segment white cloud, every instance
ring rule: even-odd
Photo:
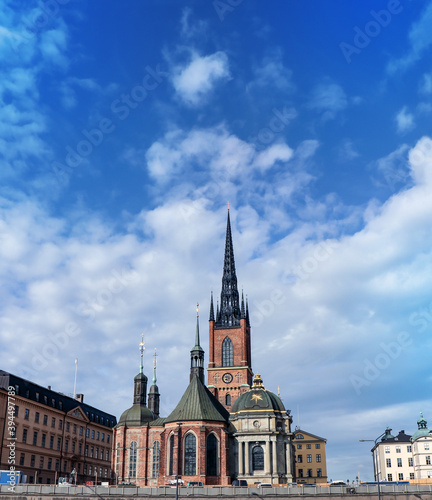
[[[186,66],[177,66],[174,71],[173,82],[174,87],[178,95],[186,104],[195,106],[203,102],[204,100],[214,88],[217,83],[227,81],[230,77],[228,59],[227,55],[223,51],[219,51],[213,54],[205,56],[200,56],[196,53],[192,53],[191,60]]]
[[[348,106],[348,100],[346,95],[341,86],[335,83],[324,83],[316,86],[313,90],[309,105],[310,108],[317,111],[321,116],[324,121],[333,119]]]
[[[292,81],[292,71],[283,64],[281,51],[277,51],[274,55],[265,57],[254,69],[254,80],[247,85],[247,90],[252,90],[257,89],[259,92],[263,89],[273,88],[287,92],[292,92],[295,88],[295,87]]]
[[[406,105],[398,113],[395,118],[397,127],[397,131],[402,134],[407,132],[411,130],[415,127],[414,116],[413,114],[408,112]]]

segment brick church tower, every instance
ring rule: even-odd
[[[225,252],[220,303],[217,304],[216,313],[214,313],[213,294],[211,298],[209,325],[209,349],[208,388],[229,411],[236,400],[240,395],[251,388],[253,374],[251,364],[250,324],[247,300],[245,305],[243,294],[240,303],[236,274],[229,211],[228,209]]]

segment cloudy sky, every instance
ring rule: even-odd
[[[118,416],[131,404],[133,376],[138,372],[141,333],[146,334],[145,371],[151,379],[154,348],[158,354],[158,379],[163,417],[171,411],[188,384],[189,352],[194,343],[196,302],[200,303],[201,344],[208,353],[207,323],[211,290],[220,294],[227,206],[229,200],[238,280],[249,300],[253,335],[253,370],[260,373],[267,388],[280,393],[297,426],[328,439],[327,454],[328,477],[334,480],[372,479],[371,445],[358,439],[376,439],[387,426],[413,434],[420,410],[431,423],[432,221],[432,2],[415,0],[363,1],[354,9],[350,2],[304,2],[281,0],[265,4],[254,0],[177,1],[47,0],[33,3],[7,0],[0,5],[0,310],[1,368],[64,393],[73,393],[75,361],[78,357],[77,392],[84,393],[86,402]]]

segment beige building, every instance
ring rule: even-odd
[[[411,436],[406,434],[402,429],[397,436],[392,436],[390,428],[387,428],[384,435],[378,443],[373,447],[372,451],[373,455],[375,480],[395,482],[402,481],[407,481],[414,478],[413,456],[412,449]]]
[[[9,470],[13,467],[27,476],[27,483],[55,484],[59,477],[69,477],[75,469],[77,483],[99,480],[109,480],[112,475],[111,468],[113,428],[116,424],[116,417],[83,403],[83,395],[78,395],[76,399],[35,384],[29,381],[0,370],[0,470]]]
[[[305,483],[312,484],[327,483],[326,454],[326,439],[315,435],[309,432],[297,428],[294,433],[294,437],[293,442],[295,450],[295,470],[296,482],[299,484]]]

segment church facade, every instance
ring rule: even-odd
[[[177,476],[185,482],[200,481],[206,485],[230,485],[234,479],[244,479],[251,485],[258,482],[269,482],[273,484],[285,484],[293,481],[295,470],[291,428],[292,418],[277,395],[265,389],[261,376],[253,374],[251,355],[251,330],[247,300],[238,292],[230,219],[228,211],[221,295],[215,309],[212,295],[209,318],[209,347],[208,386],[205,385],[204,368],[204,352],[200,344],[198,308],[194,347],[190,353],[190,369],[189,384],[179,402],[169,416],[162,418],[159,414],[160,393],[156,383],[156,365],[154,369],[153,381],[147,393],[148,378],[143,374],[142,351],[140,371],[134,380],[133,405],[122,414],[114,431],[113,456],[114,470],[119,483],[132,483],[138,486],[158,486],[174,482]]]

